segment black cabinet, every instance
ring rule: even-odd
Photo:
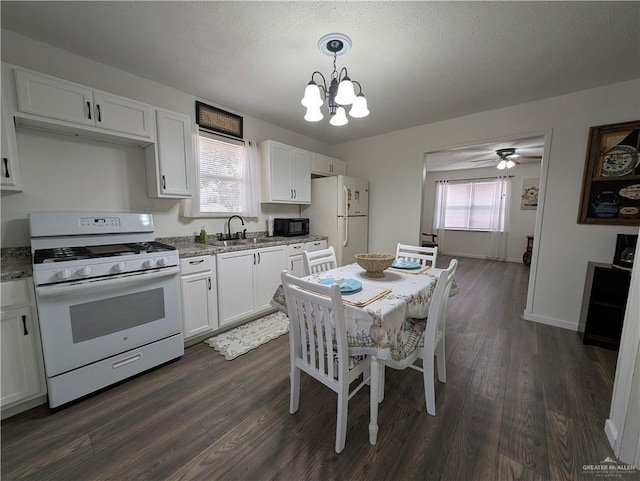
[[[631,271],[623,269],[615,268],[608,264],[588,262],[587,272],[579,328],[579,332],[583,333],[583,344],[590,344],[611,349],[618,350],[625,312],[631,276]]]

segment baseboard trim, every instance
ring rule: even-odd
[[[440,252],[437,254],[441,255],[453,257],[460,257],[478,259],[488,259],[486,255],[471,254],[467,253],[445,252]],[[501,261],[506,262],[518,263],[523,264],[522,258],[507,258]],[[489,259],[492,260],[494,259]]]
[[[606,436],[613,451],[616,452],[616,445],[618,434],[617,428],[613,422],[609,418],[605,422],[605,429],[604,429]]]
[[[41,395],[34,398],[9,407],[2,407],[0,418],[3,420],[40,405],[47,403],[47,394]]]
[[[527,311],[525,311],[523,315],[524,319],[527,320],[543,324],[561,328],[573,331],[578,331],[578,324],[576,323],[537,315]]]

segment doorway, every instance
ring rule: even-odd
[[[547,166],[545,160],[550,148],[551,131],[518,135],[447,147],[436,151],[424,153],[422,208],[421,215],[421,233],[434,233],[434,214],[436,206],[436,182],[443,180],[463,181],[467,179],[492,178],[505,173],[511,177],[511,200],[509,206],[509,216],[506,261],[523,263],[523,257],[530,243],[530,257],[531,261],[526,313],[531,310],[535,293],[535,278],[541,222],[544,206],[544,196]],[[439,239],[439,246],[443,254],[462,257],[486,258],[484,246],[487,233],[477,230],[446,230],[444,239]],[[498,170],[498,164],[506,158],[515,160],[515,165],[510,169]],[[537,202],[523,199],[525,192],[529,195],[533,192],[537,192]],[[514,154],[504,156],[505,152]]]

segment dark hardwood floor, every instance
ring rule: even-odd
[[[336,408],[336,394],[303,374],[299,412],[289,415],[288,336],[282,336],[230,362],[202,343],[187,349],[182,359],[55,411],[42,406],[1,422],[1,474],[3,480],[182,480],[411,480],[597,480],[594,474],[584,472],[583,464],[597,464],[613,454],[604,434],[604,421],[608,417],[617,353],[583,344],[576,332],[523,321],[529,270],[523,265],[461,258],[457,278],[461,293],[450,299],[446,342],[448,383],[436,385],[436,417],[426,414],[421,373],[386,369],[386,395],[380,407],[378,444],[372,447],[368,441],[369,391],[366,387],[350,401],[346,449],[338,456],[334,451]],[[442,255],[439,264],[446,265],[449,259]]]

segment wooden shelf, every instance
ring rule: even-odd
[[[625,313],[631,275],[629,271],[615,268],[608,264],[589,262],[587,269],[579,328],[579,332],[583,333],[583,343],[615,350],[619,348],[621,332]]]

